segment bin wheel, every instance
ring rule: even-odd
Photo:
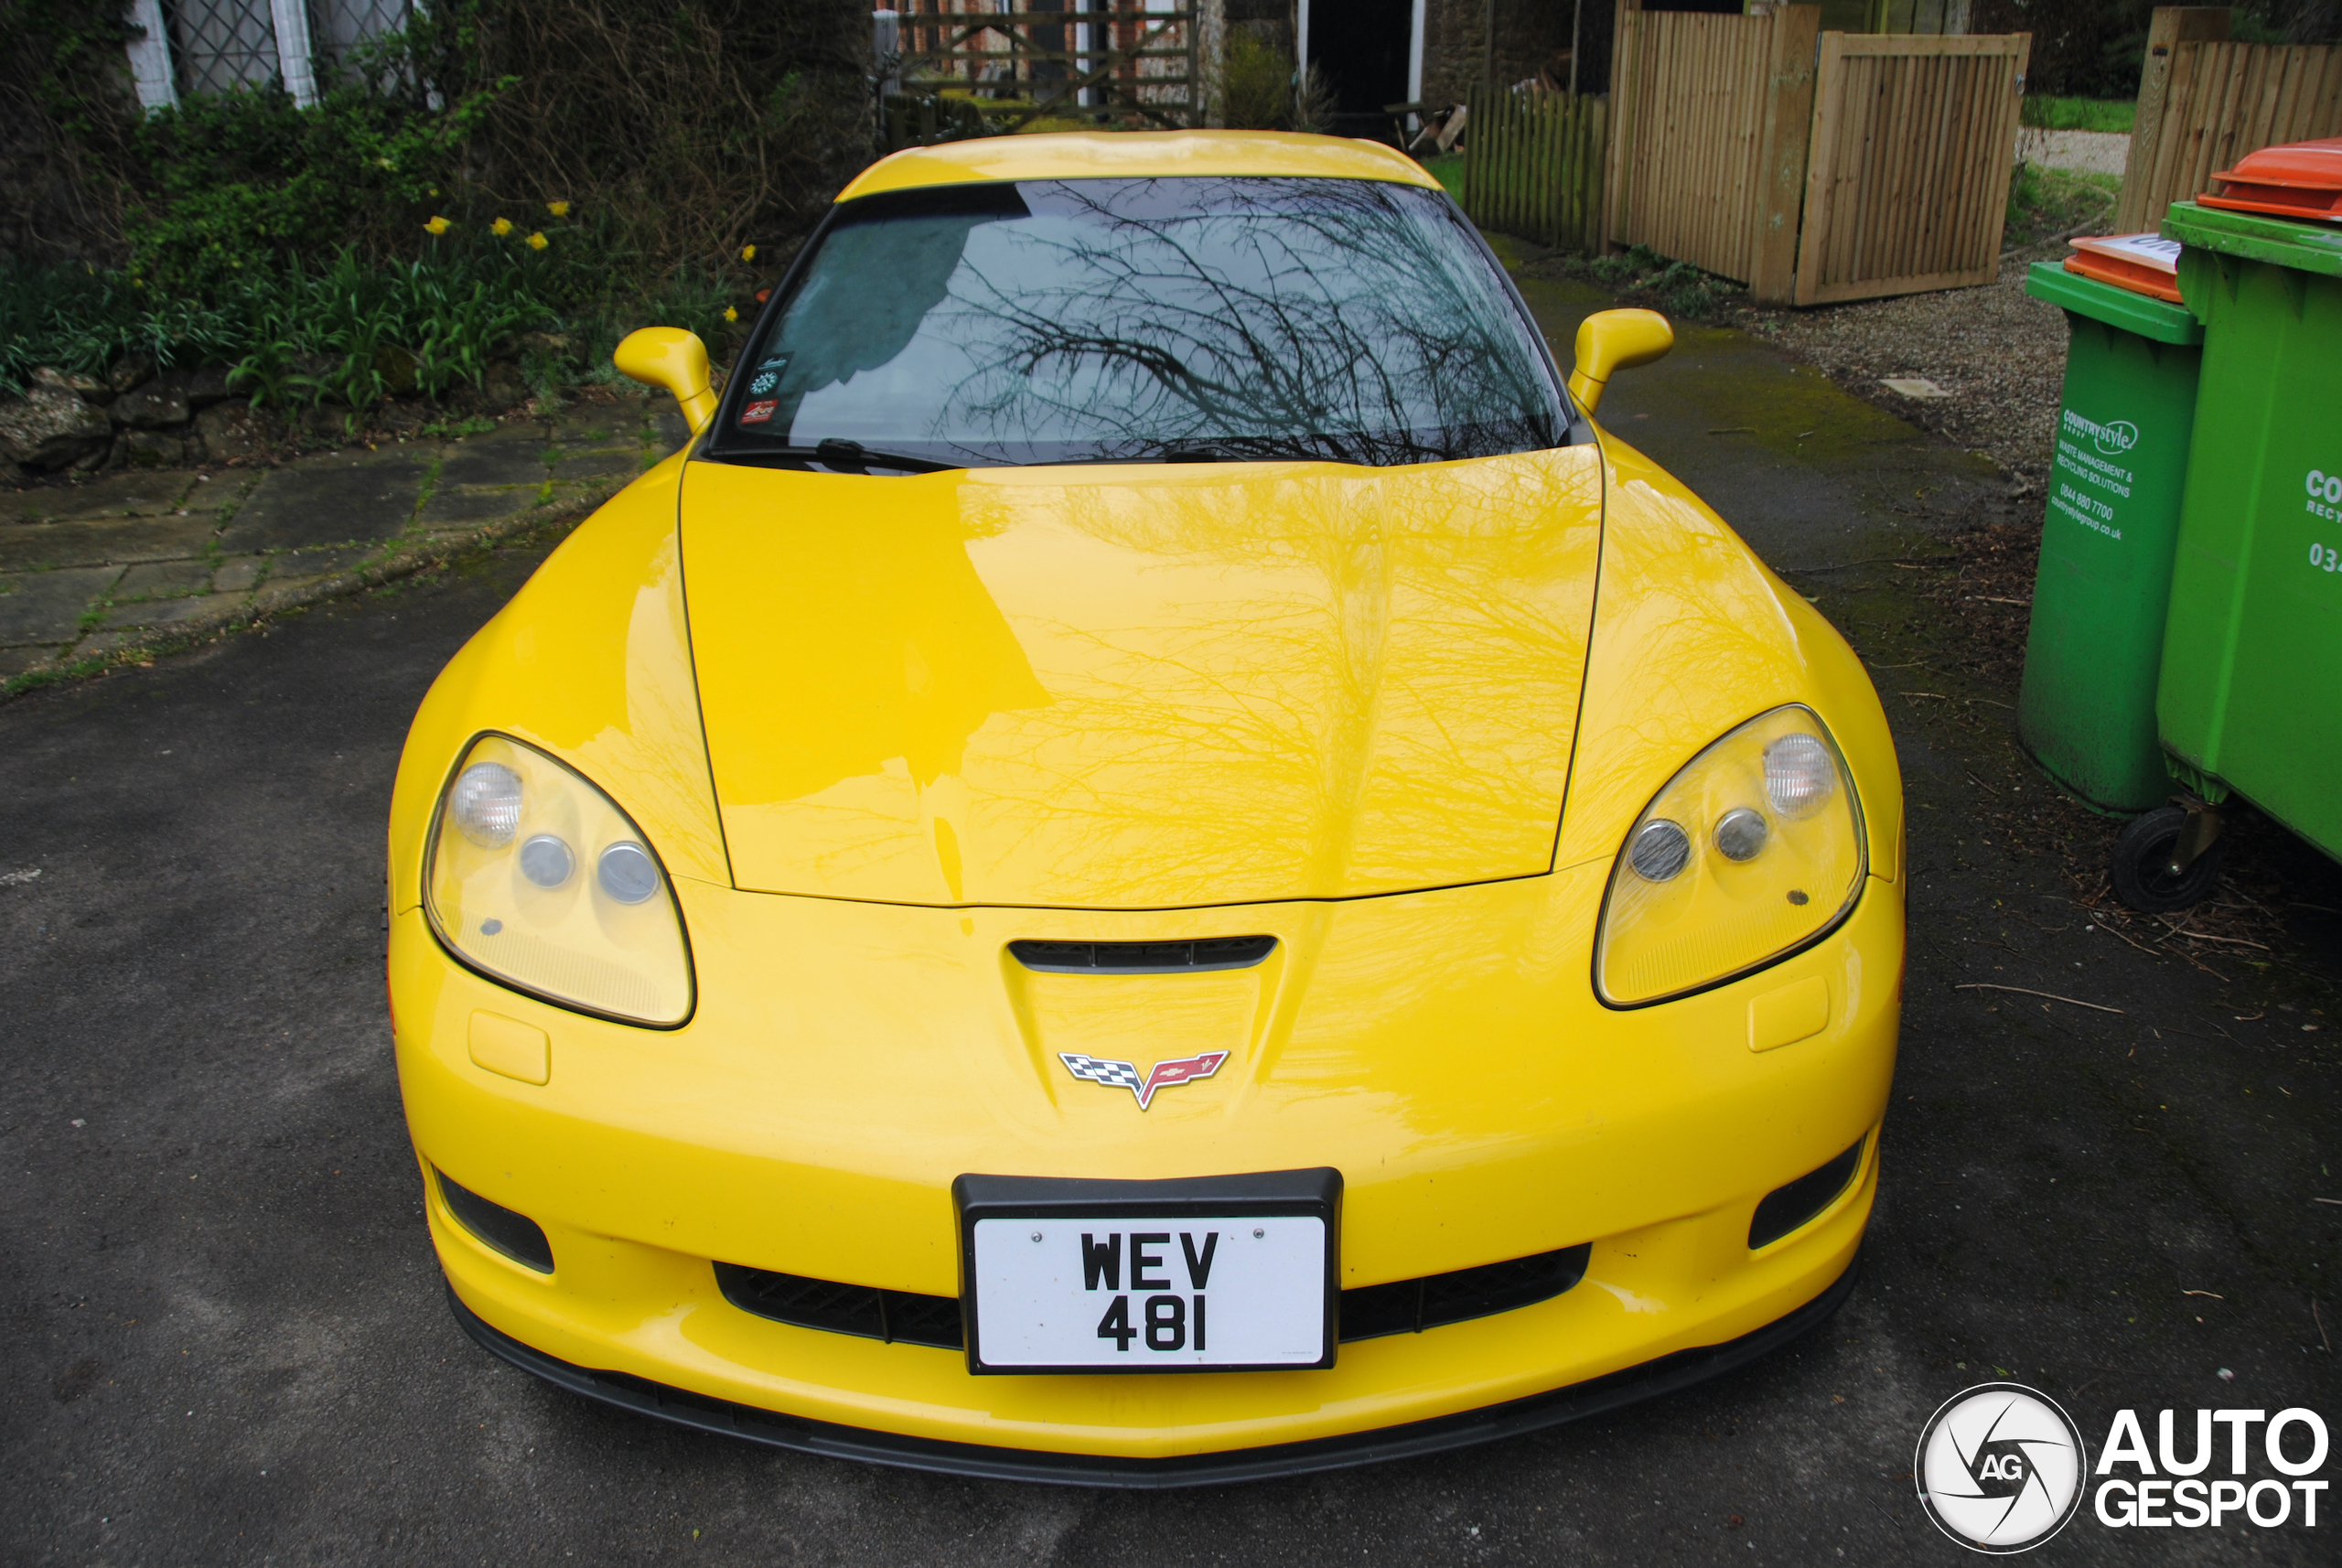
[[[2225,842],[2217,838],[2184,872],[2175,876],[2170,868],[2171,854],[2188,822],[2188,811],[2179,806],[2167,806],[2144,813],[2129,823],[2118,837],[2111,856],[2111,881],[2116,897],[2124,905],[2140,912],[2161,913],[2193,906],[2208,895],[2218,878],[2224,855]]]

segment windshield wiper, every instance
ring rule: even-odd
[[[851,473],[865,473],[872,467],[911,473],[942,472],[965,467],[967,464],[937,461],[873,449],[849,439],[827,438],[811,446],[773,446],[741,452],[738,456],[751,461],[778,459],[785,461],[816,462],[833,469]]]

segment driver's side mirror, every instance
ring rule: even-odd
[[[619,371],[636,381],[667,390],[674,396],[693,435],[704,430],[714,415],[719,401],[713,389],[709,360],[704,345],[696,335],[680,328],[659,327],[639,329],[628,335],[616,349],[613,361]]]
[[[1673,331],[1665,317],[1653,310],[1618,307],[1592,314],[1582,323],[1575,338],[1575,365],[1568,380],[1568,391],[1590,418],[1598,405],[1609,378],[1617,371],[1649,363],[1664,356],[1673,347]]]

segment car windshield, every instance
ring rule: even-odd
[[[818,459],[961,467],[1089,462],[1307,458],[1368,465],[1418,463],[1546,448],[1565,439],[1569,419],[1547,363],[1496,266],[1442,192],[1350,178],[1180,177],[1054,180],[943,187],[862,198],[842,208],[735,373],[711,456],[748,460]]]

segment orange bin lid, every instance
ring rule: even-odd
[[[2216,172],[2215,178],[2225,183],[2221,192],[2199,196],[2200,204],[2212,208],[2342,221],[2342,137],[2269,146],[2247,156],[2231,170]]]
[[[2180,245],[2152,233],[2080,238],[2068,242],[2077,251],[2062,263],[2065,271],[2174,304],[2184,304],[2176,281],[2176,264]]]

